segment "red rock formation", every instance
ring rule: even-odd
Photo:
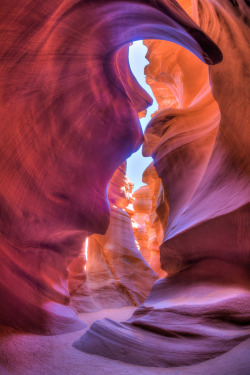
[[[84,250],[79,257],[74,259],[70,266],[70,278],[71,306],[78,312],[83,312],[99,310],[105,308],[116,308],[129,305],[138,305],[143,302],[148,296],[154,282],[157,276],[145,261],[137,248],[133,232],[131,218],[124,209],[133,201],[132,194],[132,190],[133,184],[126,175],[126,161],[116,171],[111,180],[108,193],[111,213],[109,226],[105,235],[100,235],[96,234],[89,237],[87,248],[88,259],[87,263],[82,261],[84,254]],[[86,263],[86,272],[84,267]]]
[[[163,239],[163,234],[167,223],[169,207],[168,202],[168,192],[163,189],[161,181],[152,163],[151,163],[143,173],[143,182],[148,184],[151,194],[151,198],[152,202],[151,211],[149,216],[149,220],[150,224],[148,228],[148,247],[150,251],[150,259],[149,263],[152,268],[159,276],[159,278],[166,276],[166,272],[161,268],[160,259],[160,250],[159,248],[162,243]]]
[[[150,251],[148,245],[149,216],[150,210],[151,212],[152,203],[148,186],[142,186],[133,193],[134,202],[133,203],[133,207],[134,211],[132,217],[133,229],[138,248],[146,261],[149,265],[150,259]]]
[[[162,42],[150,42],[148,56],[150,64],[146,71],[154,77],[154,89],[160,102],[163,91],[163,81],[167,92],[171,91],[170,102],[174,108],[165,108],[166,102],[161,105],[163,109],[154,116],[146,129],[144,154],[152,153],[156,170],[168,194],[169,208],[165,213],[167,220],[161,252],[161,263],[169,276],[156,282],[148,299],[126,323],[116,324],[109,320],[96,323],[76,345],[90,352],[133,363],[152,366],[186,366],[205,361],[205,373],[209,373],[209,359],[219,356],[233,348],[250,337],[250,283],[249,197],[249,119],[248,93],[249,51],[247,43],[249,10],[245,1],[198,0],[197,14],[202,28],[217,42],[224,55],[223,63],[209,69],[209,76],[215,101],[210,92],[205,70],[198,61],[193,69],[193,58],[188,53],[172,47],[172,59],[161,60],[159,49],[165,54]],[[97,333],[100,339],[95,339]]]
[[[67,267],[79,253],[85,237],[95,232],[105,233],[109,221],[109,209],[107,199],[107,185],[117,167],[141,144],[142,136],[137,116],[150,102],[150,98],[139,86],[130,72],[127,55],[129,43],[136,39],[149,38],[159,38],[173,41],[185,46],[210,65],[221,61],[221,53],[212,41],[203,33],[174,1],[130,1],[100,0],[94,1],[24,0],[2,1],[0,21],[1,84],[0,89],[1,111],[1,138],[0,142],[1,158],[0,170],[1,176],[0,198],[1,216],[1,236],[0,247],[1,259],[0,300],[6,302],[1,306],[0,322],[17,328],[53,333],[78,329],[83,326],[69,310],[69,295],[67,287]]]
[[[160,180],[153,166],[151,164],[143,175],[143,182],[148,183],[148,186],[143,186],[133,193],[135,200],[133,203],[134,211],[132,217],[134,234],[140,251],[152,269],[161,277],[165,276],[166,272],[161,269],[160,260],[160,252],[159,247],[163,239],[163,235],[162,226],[159,218],[156,212],[156,202],[158,197],[160,185]]]
[[[148,186],[141,186],[140,188],[136,190],[133,194],[134,199],[133,205],[134,209],[137,214],[148,214],[151,212],[152,206],[152,202],[151,197],[150,190]]]
[[[70,307],[77,313],[98,311],[99,308],[94,300],[87,281],[87,276],[86,267],[87,261],[86,257],[87,253],[87,249],[89,244],[89,237],[85,240],[78,257],[74,258],[70,264],[68,268],[69,271],[68,276],[68,285],[70,296]]]
[[[133,202],[132,193],[133,188],[134,184],[133,183],[128,177],[126,174],[127,164],[126,162],[123,162],[115,172],[109,184],[108,193],[108,197],[110,205],[110,206],[114,205],[117,206],[121,208],[126,208],[129,204]]]
[[[87,272],[88,278],[88,282],[93,298],[100,308],[114,308],[130,305],[138,305],[143,302],[148,296],[154,282],[158,278],[149,266],[138,249],[136,245],[132,227],[131,219],[124,209],[113,206],[111,210],[110,224],[106,233],[104,236],[98,235],[92,235],[89,239]]]

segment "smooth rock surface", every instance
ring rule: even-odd
[[[141,145],[142,134],[137,115],[151,103],[151,99],[138,84],[130,71],[128,61],[128,44],[135,40],[146,38],[157,38],[171,40],[186,46],[204,61],[211,64],[221,61],[222,55],[216,46],[174,1],[151,1],[145,0],[131,1],[99,0],[95,1],[23,0],[4,0],[1,4],[0,28],[1,34],[0,47],[1,71],[0,102],[1,106],[0,145],[1,155],[0,172],[1,176],[0,199],[0,252],[1,260],[0,299],[3,303],[0,312],[0,322],[13,327],[36,332],[56,333],[81,329],[82,324],[69,310],[70,299],[67,285],[68,267],[72,260],[79,255],[85,238],[93,233],[105,233],[109,222],[109,210],[107,196],[107,186],[114,172],[125,159]]]
[[[71,307],[78,313],[100,310],[104,308],[115,308],[132,305],[140,305],[147,297],[157,276],[148,264],[142,249],[138,249],[133,232],[134,230],[130,215],[126,211],[126,207],[132,204],[134,200],[132,193],[133,184],[126,175],[126,161],[117,169],[112,178],[109,185],[108,195],[110,206],[110,221],[109,226],[105,235],[94,234],[87,239],[79,257],[74,259],[69,268],[69,288],[71,296]]]
[[[131,219],[124,209],[117,207],[111,207],[110,225],[105,235],[93,235],[89,238],[87,270],[88,280],[88,284],[93,298],[98,305],[103,308],[109,308],[120,307],[128,305],[140,305],[148,296],[151,290],[153,284],[157,277],[156,273],[152,270],[141,254],[136,245],[132,227]]]
[[[218,44],[224,56],[222,63],[209,69],[209,75],[203,65],[191,55],[178,47],[170,46],[171,58],[164,52],[170,45],[156,41],[147,43],[149,47],[148,58],[150,63],[146,70],[154,80],[154,90],[160,109],[153,117],[146,129],[143,152],[146,156],[152,154],[156,171],[162,182],[162,190],[167,193],[161,201],[169,203],[162,207],[160,218],[164,232],[163,242],[160,248],[161,264],[169,276],[156,282],[149,297],[126,323],[116,323],[111,320],[96,322],[91,328],[76,344],[79,349],[132,363],[166,367],[185,366],[201,363],[209,366],[209,360],[223,358],[222,354],[228,352],[250,338],[250,277],[249,200],[250,194],[249,185],[249,107],[248,103],[249,67],[246,62],[249,57],[249,47],[247,42],[249,9],[244,1],[217,1],[199,0],[193,10],[193,17],[200,22],[201,26]],[[240,365],[235,361],[236,374],[240,372]],[[167,92],[171,92],[168,103],[164,102]],[[248,355],[244,358],[249,363]]]
[[[77,375],[108,375],[112,374],[133,375],[244,375],[248,375],[250,371],[248,356],[250,348],[250,342],[249,340],[239,345],[229,352],[219,357],[194,366],[169,368],[170,369],[134,365],[102,357],[81,352],[75,348],[72,344],[83,334],[85,330],[77,332],[51,336],[47,336],[30,334],[22,334],[11,329],[0,329],[0,367],[1,375],[42,375],[46,374],[53,375],[68,375],[73,373]],[[89,325],[98,319],[108,318],[118,322],[126,319],[133,313],[134,307],[119,309],[105,310],[95,313],[86,313],[80,315],[81,319]]]

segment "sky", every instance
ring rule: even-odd
[[[148,108],[146,117],[141,119],[140,121],[143,131],[150,120],[153,113],[158,109],[158,105],[154,97],[150,86],[146,84],[144,72],[144,67],[149,63],[145,56],[147,52],[147,47],[143,45],[143,41],[136,41],[130,46],[129,51],[129,59],[130,67],[134,75],[139,83],[148,93],[152,97],[153,101],[153,105]],[[142,157],[142,146],[137,152],[133,154],[127,161],[127,176],[131,179],[134,184],[134,191],[144,184],[142,182],[142,175],[144,171],[147,167],[152,161],[152,157]]]

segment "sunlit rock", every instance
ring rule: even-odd
[[[108,200],[108,186],[113,174],[126,158],[144,141],[137,117],[142,116],[151,100],[135,81],[128,64],[128,45],[134,40],[147,39],[149,65],[146,69],[148,82],[152,87],[160,108],[147,126],[143,149],[144,155],[153,155],[155,170],[145,172],[144,179],[151,193],[151,211],[147,211],[152,234],[148,233],[149,249],[160,245],[161,266],[169,274],[155,283],[149,297],[126,323],[115,323],[111,320],[97,321],[75,346],[81,350],[141,365],[173,367],[204,363],[203,371],[208,375],[211,358],[221,359],[221,355],[243,344],[250,336],[250,301],[249,188],[249,54],[249,10],[247,1],[210,0],[184,1],[179,1],[194,20],[200,23],[201,30],[175,1],[161,0],[107,0],[62,2],[57,0],[17,1],[2,1],[0,25],[1,83],[0,89],[1,119],[0,252],[1,262],[0,297],[0,323],[28,331],[50,334],[63,333],[83,328],[83,324],[70,309],[70,295],[91,298],[98,308],[111,301],[116,304],[139,304],[149,290],[153,273],[137,249],[130,218],[135,212],[126,203],[131,201],[132,183],[117,192],[114,186],[124,180],[123,166],[117,171],[115,184],[110,184],[110,210]],[[97,251],[86,265],[84,241],[94,233]],[[159,39],[179,44],[210,65],[222,63],[209,68],[181,47],[167,45]],[[85,268],[89,264],[93,277],[87,286]],[[150,199],[144,199],[145,207],[149,210]],[[98,280],[95,273],[98,265],[100,271]],[[215,45],[201,29],[214,40]]]
[[[162,269],[160,261],[160,245],[162,244],[164,231],[168,217],[168,212],[169,208],[168,201],[168,196],[167,191],[164,192],[162,185],[161,180],[158,176],[152,162],[146,169],[143,174],[143,182],[147,184],[150,190],[151,202],[152,202],[151,209],[149,216],[149,225],[147,226],[148,232],[148,248],[150,252],[150,259],[149,263],[151,267],[159,276],[159,278],[166,276],[166,272]]]
[[[149,184],[140,188],[133,193],[134,200],[133,204],[134,212],[132,218],[134,234],[140,251],[143,256],[149,264],[152,269],[161,277],[165,276],[167,274],[161,269],[160,260],[160,252],[159,247],[163,239],[163,232],[161,223],[156,211],[156,200],[157,202],[160,186],[160,181],[161,181],[152,165],[150,165],[143,174],[143,182]]]
[[[101,308],[114,308],[130,305],[138,305],[144,301],[148,295],[157,276],[149,266],[136,246],[131,220],[129,216],[124,209],[117,207],[111,207],[110,225],[105,235],[92,235],[89,239],[87,271],[88,279],[88,284],[90,288],[92,297]]]
[[[133,188],[133,183],[128,177],[126,174],[126,162],[124,162],[115,172],[109,184],[108,193],[108,197],[110,205],[110,206],[114,205],[117,206],[121,208],[126,208],[129,204],[133,202],[132,192]]]
[[[140,87],[131,73],[128,62],[128,46],[133,40],[145,38],[159,38],[178,42],[190,49],[203,60],[211,64],[221,61],[221,53],[212,41],[173,2],[147,1],[119,2],[112,0],[62,2],[57,0],[11,1],[2,3],[0,28],[1,78],[0,96],[1,106],[1,165],[0,209],[1,213],[1,263],[0,298],[4,303],[0,311],[0,322],[17,328],[50,333],[69,331],[81,328],[82,324],[69,310],[69,294],[67,286],[67,267],[80,252],[84,239],[94,232],[105,233],[109,220],[109,210],[107,196],[107,186],[114,172],[123,161],[140,146],[142,139],[137,113],[143,111],[152,100]]]
[[[82,350],[141,365],[170,367],[189,366],[203,362],[203,373],[210,373],[210,359],[217,357],[233,349],[250,338],[250,282],[249,275],[250,263],[249,218],[249,113],[248,97],[249,77],[249,48],[247,44],[249,32],[249,10],[245,1],[217,1],[199,0],[195,5],[193,16],[220,47],[224,56],[222,63],[210,68],[207,74],[207,68],[187,52],[177,47],[156,41],[147,42],[149,65],[146,70],[160,109],[152,118],[145,132],[144,155],[153,155],[155,168],[162,182],[160,193],[161,202],[168,201],[162,207],[160,220],[164,231],[163,243],[160,247],[161,265],[169,275],[155,283],[149,297],[127,322],[118,324],[108,320],[96,322],[86,334],[75,345]],[[230,370],[226,361],[220,369],[220,373]],[[243,373],[250,372],[243,368]]]
[[[138,249],[133,232],[135,229],[130,216],[126,211],[126,207],[131,204],[134,200],[132,193],[133,184],[126,175],[126,161],[116,170],[110,182],[108,192],[110,207],[110,222],[106,234],[102,235],[95,234],[89,237],[87,247],[81,252],[79,257],[74,259],[69,268],[69,274],[71,298],[71,305],[77,313],[99,310],[105,308],[117,308],[132,305],[138,305],[143,302],[147,297],[157,276],[149,266],[141,248]],[[87,263],[84,251],[87,253]]]
[[[134,197],[133,206],[134,212],[132,218],[132,222],[135,238],[138,244],[138,247],[145,260],[149,263],[150,261],[150,251],[148,245],[149,216],[151,210],[152,204],[150,193],[148,186],[142,186],[133,193],[133,199]]]
[[[77,313],[98,311],[99,307],[94,300],[87,281],[87,274],[86,270],[87,258],[90,236],[84,242],[79,255],[71,262],[68,268],[69,271],[68,276],[68,285],[70,296],[70,307]]]
[[[150,192],[150,190],[148,186],[143,186],[141,187],[133,193],[133,196],[135,200],[133,203],[133,206],[136,213],[148,214],[151,212],[152,204]]]

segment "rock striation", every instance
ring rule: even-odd
[[[160,263],[160,252],[159,247],[163,239],[163,229],[159,217],[156,212],[156,202],[158,198],[161,183],[152,162],[143,174],[143,182],[147,183],[149,184],[141,187],[133,193],[134,200],[133,205],[134,211],[132,215],[133,228],[135,237],[140,251],[143,256],[149,264],[152,269],[157,273],[160,278],[166,275],[166,272],[162,270]]]
[[[249,109],[247,88],[249,84],[249,53],[248,38],[249,8],[245,1],[219,1],[199,0],[194,2],[193,17],[218,45],[223,53],[223,62],[207,70],[202,64],[186,51],[160,41],[145,42],[149,46],[148,58],[150,63],[146,70],[150,83],[158,101],[160,110],[153,117],[146,129],[143,153],[153,156],[155,168],[160,179],[165,196],[161,200],[161,224],[165,219],[163,243],[160,247],[161,265],[169,275],[155,283],[149,297],[126,323],[116,323],[108,319],[94,323],[89,331],[76,343],[76,347],[88,352],[141,365],[170,367],[193,365],[204,361],[205,373],[209,373],[209,360],[229,351],[250,337],[250,245],[249,232],[249,148]]]
[[[98,311],[99,307],[94,300],[87,280],[87,274],[86,270],[87,260],[87,251],[89,246],[89,242],[90,236],[84,242],[79,255],[71,262],[68,268],[68,287],[70,295],[70,306],[75,313],[91,312]]]
[[[148,296],[154,282],[157,278],[156,274],[149,266],[136,246],[131,220],[129,216],[124,209],[115,206],[111,208],[110,224],[105,235],[93,235],[89,238],[87,272],[88,278],[88,284],[91,291],[91,295],[100,308],[116,308],[131,305],[137,306],[141,304]]]
[[[69,308],[70,298],[67,285],[68,267],[72,260],[79,255],[85,238],[93,233],[105,233],[109,222],[109,209],[107,195],[107,186],[114,172],[125,159],[140,146],[142,139],[137,113],[143,111],[151,103],[151,99],[137,83],[129,68],[128,59],[128,44],[135,40],[151,38],[169,40],[183,45],[208,64],[218,63],[222,58],[220,50],[186,14],[175,1],[121,0],[73,1],[45,0],[2,1],[0,21],[1,38],[0,43],[1,75],[0,98],[1,107],[0,144],[1,155],[0,172],[1,176],[0,197],[0,248],[1,264],[0,299],[3,303],[0,312],[0,323],[20,329],[51,334],[81,329],[82,324]]]
[[[150,191],[148,186],[142,186],[133,193],[133,199],[134,197],[133,205],[132,224],[134,233],[138,248],[146,261],[150,264],[150,257],[151,253],[148,245],[149,237],[150,224],[149,219],[149,214],[151,210],[152,204],[151,196]]]
[[[105,235],[94,234],[88,238],[87,250],[87,263],[81,260],[84,254],[73,260],[73,264],[78,265],[85,277],[79,277],[79,273],[75,273],[75,285],[78,279],[78,286],[71,293],[71,306],[78,313],[110,308],[117,308],[131,305],[138,306],[147,298],[154,282],[158,277],[149,266],[138,249],[134,237],[131,218],[126,211],[126,207],[133,202],[132,193],[133,184],[126,175],[126,161],[115,172],[110,182],[108,192],[110,207],[110,221],[109,226]]]
[[[148,247],[150,251],[150,265],[155,272],[159,275],[159,279],[166,275],[166,272],[162,269],[160,261],[160,245],[162,244],[164,231],[167,223],[169,207],[168,202],[168,193],[166,189],[164,190],[162,185],[161,180],[158,176],[153,164],[152,162],[144,172],[142,177],[143,182],[148,184],[150,191],[152,203],[151,210],[149,216],[148,239]]]

